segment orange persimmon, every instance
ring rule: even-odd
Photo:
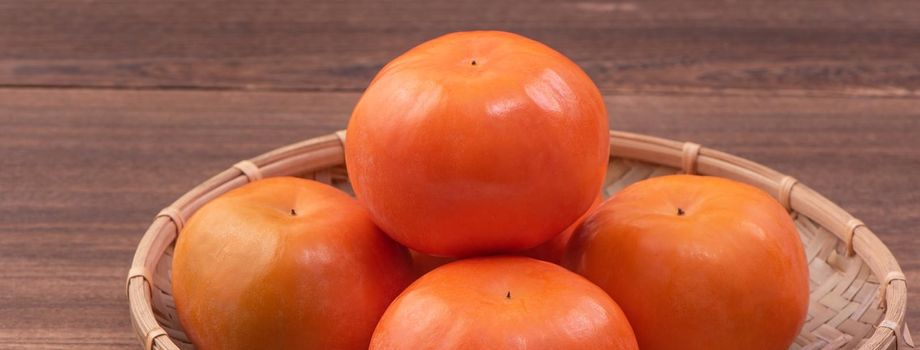
[[[754,187],[723,178],[685,175],[675,175],[649,179],[629,186],[604,203],[576,229],[563,264],[592,281],[608,292],[621,306],[629,319],[643,350],[697,349],[716,350],[772,350],[788,348],[804,323],[808,302],[808,268],[796,228],[785,209],[768,194]]]
[[[172,265],[172,284],[178,316],[188,336],[198,350],[270,349],[366,349],[375,325],[387,306],[413,278],[407,251],[380,231],[370,219],[366,211],[352,197],[330,186],[313,181],[288,177],[260,180],[231,191],[207,203],[192,216],[178,238]]]
[[[479,31],[448,34],[421,44],[388,63],[372,81],[354,109],[348,126],[345,152],[347,168],[357,197],[369,210],[376,223],[394,239],[415,250],[429,254],[456,257],[524,250],[547,241],[570,225],[589,208],[604,179],[609,155],[609,133],[607,116],[602,97],[591,79],[570,59],[539,42],[508,32]]]
[[[601,289],[583,278],[557,265],[531,258],[515,256],[495,256],[461,260],[444,265],[428,273],[409,286],[387,309],[374,332],[370,350],[481,349],[597,349],[638,350],[634,335],[626,318],[615,302]]]

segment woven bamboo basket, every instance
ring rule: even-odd
[[[753,162],[692,143],[684,143],[631,133],[611,132],[611,157],[603,192],[607,197],[630,184],[647,178],[678,173],[693,173],[724,177],[754,185],[774,195],[790,212],[804,245],[810,271],[810,302],[806,323],[790,349],[899,349],[914,348],[904,321],[907,294],[905,277],[890,251],[864,224],[830,201],[795,179]],[[264,177],[281,176],[297,176],[321,181],[352,193],[344,163],[344,130],[335,134],[312,139],[280,148],[235,165],[192,189],[159,213],[139,243],[127,280],[127,289],[133,326],[145,349],[193,349],[178,320],[171,292],[171,262],[175,240],[186,219],[205,203],[223,193]]]

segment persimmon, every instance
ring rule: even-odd
[[[752,186],[722,178],[685,175],[674,175],[645,180],[627,187],[603,204],[579,226],[572,238],[563,264],[599,285],[619,303],[628,317],[643,350],[697,349],[718,350],[728,349],[769,350],[787,349],[803,324],[808,304],[808,269],[801,242],[794,224],[785,209],[768,194]]]
[[[387,309],[374,332],[369,350],[410,349],[414,350],[437,349],[461,350],[466,349],[606,349],[629,350],[638,349],[634,335],[626,318],[615,302],[601,289],[583,278],[557,265],[531,258],[515,256],[495,256],[461,260],[444,265],[428,273],[409,286]]]
[[[440,256],[462,257],[480,254],[517,251],[537,246],[564,230],[589,208],[605,177],[609,151],[609,133],[607,115],[601,95],[592,81],[576,64],[558,52],[534,40],[506,32],[480,31],[448,34],[419,45],[391,61],[374,78],[355,107],[348,126],[345,152],[347,167],[357,198],[367,207],[376,223],[395,240],[417,251]]]
[[[330,186],[313,181],[294,178],[271,178],[251,183],[222,195],[203,206],[190,219],[178,238],[172,265],[172,285],[178,316],[188,336],[198,350],[267,349],[366,349],[374,327],[387,306],[413,279],[407,251],[380,231],[370,219],[365,209],[348,195]]]

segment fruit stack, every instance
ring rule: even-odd
[[[413,48],[382,68],[355,107],[348,126],[345,150],[347,168],[356,198],[327,185],[305,179],[277,177],[252,182],[208,202],[190,218],[178,238],[172,263],[172,282],[177,314],[188,337],[198,350],[265,349],[753,349],[786,350],[802,326],[808,304],[808,268],[795,227],[784,207],[760,189],[721,178],[687,175],[662,176],[635,183],[605,201],[601,194],[609,159],[609,126],[603,98],[590,78],[568,58],[539,42],[506,32],[463,32],[444,35]]]

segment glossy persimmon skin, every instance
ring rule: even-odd
[[[464,350],[547,349],[602,349],[633,350],[638,349],[635,338],[627,320],[615,302],[602,290],[583,278],[557,265],[531,258],[515,256],[494,256],[461,260],[444,265],[425,275],[408,287],[387,309],[376,328],[369,349],[374,350],[410,349],[415,350],[438,349]]]
[[[547,46],[521,36],[505,32],[481,31],[449,34],[421,44],[393,60],[378,73],[357,104],[349,121],[345,152],[348,171],[358,199],[368,208],[377,224],[394,239],[415,250],[438,256],[461,257],[489,253],[517,251],[537,246],[565,229],[589,208],[604,179],[609,153],[609,129],[604,102],[594,83],[576,64]]]
[[[375,226],[364,209],[352,198],[335,188],[313,181],[286,177],[261,180],[231,191],[209,202],[194,214],[178,238],[172,265],[173,292],[179,317],[184,329],[198,350],[273,349],[366,349],[375,325],[387,306],[413,279],[407,250],[390,239]]]
[[[649,179],[629,186],[604,203],[576,229],[563,264],[592,281],[608,292],[621,306],[629,319],[643,350],[697,349],[718,350],[740,349],[757,350],[787,349],[803,325],[808,305],[808,269],[801,242],[790,216],[780,204],[766,193],[751,186],[722,178],[686,175],[676,175]]]

